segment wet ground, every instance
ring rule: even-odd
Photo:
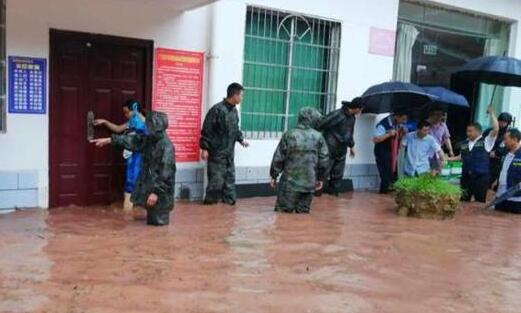
[[[194,204],[178,204],[172,216],[173,225],[163,228],[146,227],[141,221],[126,221],[120,212],[111,208],[67,208],[48,211],[32,210],[0,215],[0,312],[96,313],[131,312],[295,312],[433,313],[448,312],[521,312],[521,217],[487,212],[475,207],[467,207],[452,221],[435,221],[395,217],[391,198],[368,193],[357,193],[336,199],[327,196],[315,201],[310,215],[282,215],[272,212],[273,198],[241,199],[235,208],[225,206],[205,207]]]

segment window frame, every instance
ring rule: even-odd
[[[247,10],[243,67],[243,83],[246,93],[258,93],[256,100],[269,96],[273,98],[273,94],[277,94],[275,103],[281,103],[282,96],[284,107],[277,106],[281,112],[265,112],[261,110],[248,109],[248,105],[241,105],[241,126],[246,137],[250,139],[261,139],[280,138],[285,131],[292,127],[290,119],[296,119],[296,113],[290,110],[300,107],[292,102],[292,96],[295,100],[298,95],[305,97],[319,97],[317,108],[325,115],[336,108],[341,36],[341,22],[333,20],[302,15],[280,10],[253,6],[248,6]],[[269,58],[267,62],[256,60],[249,60],[247,56],[250,42],[247,40],[263,40],[269,43],[279,42],[287,45],[287,61],[281,64]],[[248,82],[247,75],[252,75],[253,69],[247,69],[248,66],[255,67],[277,68],[284,71],[285,81],[284,88],[268,88],[256,85]],[[293,54],[298,50],[298,46],[307,47],[304,49],[316,49],[325,56],[321,67],[307,67],[300,64],[294,64],[295,58]],[[301,72],[301,76],[311,73],[324,73],[315,75],[315,79],[320,82],[315,90],[295,88],[294,80],[297,71]],[[304,42],[297,32],[297,27],[302,25],[302,21],[307,24],[311,42]],[[258,22],[262,18],[258,16],[264,15],[264,33],[254,34],[252,30],[254,21],[255,14]],[[276,37],[266,36],[266,19],[270,24],[275,17],[277,25]],[[322,32],[324,44],[314,42],[315,27],[323,27]],[[275,127],[271,126],[266,127],[266,122],[271,123],[279,118],[282,122],[275,122]],[[281,28],[287,32],[287,38],[281,38],[280,34]],[[281,27],[280,21],[285,22],[289,21],[289,27]],[[264,43],[261,49],[269,48],[269,44]],[[247,117],[251,124],[245,127]],[[271,116],[271,121],[267,117],[259,118],[263,116]],[[268,104],[273,109],[274,103]],[[259,125],[264,121],[264,127]],[[272,30],[272,23],[268,32]],[[248,103],[247,97],[244,102]]]

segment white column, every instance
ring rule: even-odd
[[[242,69],[244,46],[244,42],[246,15],[246,4],[241,1],[227,0],[222,0],[212,4],[212,16],[210,46],[210,50],[207,62],[209,71],[208,72],[209,77],[208,81],[207,106],[206,111],[214,104],[221,100],[226,94],[226,89],[229,84],[233,82],[237,82],[242,83]]]

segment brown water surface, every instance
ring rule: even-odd
[[[148,227],[141,221],[125,221],[121,212],[113,208],[70,208],[22,211],[0,216],[0,312],[96,313],[133,312],[298,312],[430,313],[451,312],[464,313],[521,312],[521,217],[484,211],[477,205],[466,206],[451,222],[401,218],[394,215],[392,198],[369,193],[355,193],[336,198],[325,196],[314,201],[311,215],[281,215],[273,212],[274,198],[241,199],[235,207],[220,205],[212,207],[179,203],[172,215],[172,225],[162,228]]]

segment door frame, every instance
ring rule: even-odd
[[[81,40],[97,43],[109,43],[121,46],[128,46],[143,49],[145,53],[144,89],[144,101],[143,106],[146,110],[150,110],[152,106],[153,66],[153,62],[154,40],[149,40],[132,38],[84,32],[69,31],[50,28],[49,33],[49,94],[49,104],[48,109],[49,119],[48,136],[49,140],[48,147],[48,175],[49,187],[48,196],[50,209],[57,205],[57,199],[54,199],[53,192],[56,187],[54,179],[54,172],[52,164],[54,155],[53,147],[55,143],[53,134],[56,121],[53,113],[55,108],[55,96],[57,86],[54,70],[55,54],[56,44],[61,41],[70,40]]]

